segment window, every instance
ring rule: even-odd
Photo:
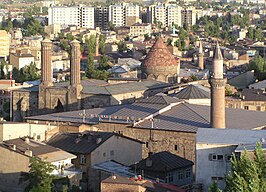
[[[105,151],[103,154],[103,157],[107,156],[106,155]]]
[[[232,157],[232,155],[228,154],[224,156],[226,157],[225,158],[226,162],[230,162]]]
[[[222,180],[225,178],[221,177],[211,177],[211,179],[215,181]]]
[[[178,151],[178,145],[175,145],[174,147],[175,151]]]
[[[111,150],[110,152],[110,156],[114,156],[114,150]]]
[[[209,154],[209,160],[212,161],[222,161],[223,159],[223,155],[211,154]]]
[[[146,142],[146,148],[150,147],[149,146],[149,142]]]
[[[244,106],[245,111],[246,110],[249,110],[249,106]]]
[[[173,181],[173,173],[169,173],[167,174],[167,178],[166,182],[168,183],[172,183]]]
[[[257,106],[256,109],[257,111],[261,111],[261,106]]]
[[[190,178],[191,176],[191,168],[187,168],[189,169],[186,169],[186,178]]]
[[[182,171],[178,173],[178,180],[182,180],[184,177],[183,171]]]
[[[84,155],[80,155],[80,164],[86,164],[86,156]]]

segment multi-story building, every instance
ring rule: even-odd
[[[10,35],[4,30],[0,30],[0,60],[2,57],[5,61],[6,60],[9,54],[10,39]]]
[[[109,8],[109,21],[113,23],[116,27],[121,26],[129,26],[133,24],[138,22],[140,17],[140,7],[137,5],[126,3],[121,3],[123,4],[118,4],[110,5]]]
[[[56,24],[67,25],[75,25],[80,27],[89,28],[94,28],[94,7],[80,5],[78,6],[68,7],[62,6],[58,6],[50,7],[48,10],[48,25]]]
[[[179,26],[181,26],[181,7],[177,5],[173,4],[158,4],[156,5],[152,5],[148,7],[147,14],[147,19],[149,23],[153,23],[158,24],[158,22],[160,23],[162,27],[171,26],[174,24],[176,24]]]
[[[182,21],[181,19],[182,25],[187,24],[189,27],[196,24],[196,11],[195,7],[188,7],[181,10],[181,15]]]
[[[135,23],[137,24],[132,24],[134,25],[130,26],[130,35],[133,36],[142,36],[146,34],[150,35],[152,31],[152,28],[150,23]]]
[[[95,27],[98,27],[105,30],[108,29],[109,15],[109,8],[107,7],[102,7],[100,6],[95,8],[95,13],[94,11],[95,15],[94,17],[95,21]]]

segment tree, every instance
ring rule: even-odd
[[[108,21],[108,26],[109,30],[114,31],[115,27],[115,25],[110,21],[109,23]]]
[[[172,38],[168,38],[167,41],[167,45],[172,45],[173,39]]]
[[[90,37],[85,40],[85,44],[87,45],[88,51],[90,53],[91,53],[95,54],[96,48],[96,36],[94,35],[90,35]]]
[[[127,50],[127,47],[124,41],[119,41],[118,46],[118,50],[119,52],[123,52]]]
[[[86,77],[89,78],[93,78],[94,72],[95,74],[94,61],[94,55],[91,53],[89,53],[88,58],[88,64],[86,72]]]
[[[144,37],[145,41],[149,41],[150,39],[150,37],[148,33],[144,34]]]
[[[108,63],[108,59],[106,55],[102,55],[100,58],[99,62],[99,66],[98,69],[101,70],[108,70],[110,68]]]
[[[254,154],[254,158],[251,158],[247,151],[244,151],[243,156],[242,154],[239,160],[238,160],[234,154],[231,160],[232,165],[230,173],[227,175],[225,180],[226,182],[226,188],[225,190],[229,192],[235,191],[240,192],[259,192],[266,191],[266,159],[264,155],[262,150],[261,143],[257,143],[255,149]]]
[[[52,190],[53,184],[52,182],[54,178],[51,174],[51,173],[55,168],[55,166],[47,162],[41,160],[35,157],[32,157],[30,160],[30,168],[29,173],[23,173],[21,178],[19,182],[23,182],[28,181],[29,183],[25,190],[25,191],[29,192],[51,192]]]
[[[209,185],[208,192],[222,192],[221,188],[220,190],[219,188],[216,181],[213,181],[212,185],[210,187]]]
[[[255,72],[256,77],[258,75],[261,73],[262,73],[266,72],[266,62],[261,56],[257,55],[250,63],[249,69],[252,70],[256,71]]]
[[[6,79],[6,74],[8,70],[8,63],[7,65],[6,61],[2,60],[1,63],[1,67],[0,65],[1,69],[0,67],[1,72],[0,73],[1,77],[0,78],[2,79]]]
[[[100,53],[104,54],[105,52],[105,46],[106,36],[101,34],[99,37],[99,49]]]

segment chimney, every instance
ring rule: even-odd
[[[218,42],[217,43],[213,59],[213,75],[210,79],[211,91],[211,127],[214,128],[224,128],[226,127],[225,122],[225,89],[226,79],[224,79],[223,74],[223,58]]]
[[[32,157],[32,155],[33,155],[31,150],[27,149],[24,153],[24,154],[29,156]]]
[[[49,87],[53,85],[52,78],[52,62],[51,58],[52,52],[52,41],[51,41],[48,39],[44,39],[41,43],[41,82],[42,86],[47,87]]]

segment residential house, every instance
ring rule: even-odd
[[[145,175],[145,177],[160,180],[166,183],[173,184],[179,186],[189,185],[192,184],[193,180],[193,168],[194,163],[191,161],[171,153],[167,151],[163,151],[153,154],[150,155],[150,156],[131,166],[133,170],[137,170],[139,174]],[[177,148],[181,146],[175,146]]]
[[[0,190],[8,192],[23,192],[28,183],[26,182],[20,183],[21,173],[25,172],[29,172],[30,168],[30,158],[34,157],[50,163],[56,167],[52,174],[61,177],[68,177],[70,180],[70,184],[79,185],[79,181],[81,174],[80,172],[72,168],[71,160],[77,157],[76,156],[59,149],[43,143],[39,142],[27,137],[22,137],[24,138],[19,138],[5,141],[0,144],[0,157],[1,161],[0,168]]]
[[[150,35],[152,32],[152,28],[150,23],[136,23],[131,26],[130,27],[130,35],[133,36],[144,36],[146,34],[150,36]]]
[[[60,133],[51,138],[47,143],[52,146],[57,147],[70,153],[74,154],[78,157],[73,160],[73,164],[78,168],[82,170],[83,174],[82,179],[82,186],[88,190],[92,188],[92,184],[94,179],[90,174],[90,168],[95,164],[101,163],[109,160],[113,160],[125,165],[130,165],[142,159],[142,142],[127,137],[122,135],[110,132],[97,132],[87,131],[80,133]]]
[[[236,108],[248,110],[265,111],[266,111],[266,93],[264,90],[258,89],[245,89],[240,93],[239,97],[235,96],[236,97],[227,97],[226,100],[226,106],[230,108]]]
[[[12,64],[13,69],[15,68],[19,70],[24,67],[27,66],[28,66],[32,63],[34,63],[35,59],[34,61],[34,56],[31,54],[30,54],[14,53],[16,54],[12,53],[11,53],[10,56],[10,64]]]

